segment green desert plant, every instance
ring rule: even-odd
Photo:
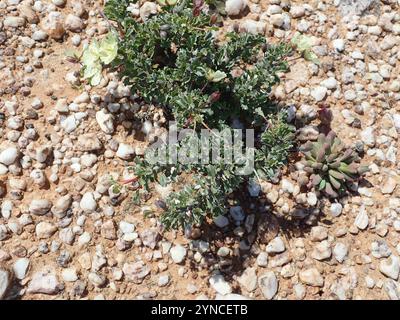
[[[332,130],[326,135],[320,134],[316,142],[308,142],[300,148],[305,157],[304,164],[304,169],[309,175],[309,182],[316,190],[321,191],[333,198],[338,197],[340,193],[346,191],[347,187],[347,183],[355,182],[359,177],[367,171],[367,167],[358,165],[359,158],[356,152],[350,148],[345,148],[342,142]]]
[[[134,195],[135,203],[148,198],[152,183],[174,184],[174,191],[168,198],[157,202],[165,211],[160,219],[166,228],[179,228],[202,223],[205,217],[214,217],[226,213],[226,197],[252,178],[275,178],[277,170],[286,163],[294,138],[293,129],[287,122],[286,113],[269,99],[272,87],[280,81],[279,74],[288,70],[287,56],[291,55],[292,47],[285,43],[275,45],[269,44],[264,36],[236,32],[222,33],[218,26],[220,19],[218,14],[223,12],[223,1],[185,0],[157,0],[161,7],[158,13],[143,20],[135,19],[127,8],[138,0],[108,0],[105,6],[105,15],[114,26],[111,37],[103,42],[91,44],[86,50],[82,62],[86,78],[97,84],[101,78],[101,67],[107,66],[116,70],[125,83],[145,102],[162,107],[166,119],[176,122],[178,129],[189,128],[198,133],[202,130],[215,130],[219,132],[232,127],[234,123],[240,123],[240,127],[253,130],[256,139],[254,148],[243,147],[246,156],[248,148],[255,155],[254,170],[248,176],[235,174],[244,163],[227,163],[222,159],[206,165],[201,163],[182,164],[178,163],[152,164],[145,159],[136,158],[132,169],[136,176],[137,189]],[[176,146],[179,151],[184,142],[180,141]]]

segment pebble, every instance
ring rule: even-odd
[[[392,253],[389,247],[386,242],[386,241],[379,239],[377,240],[372,242],[371,245],[371,254],[376,258],[385,258],[389,257]]]
[[[51,237],[57,230],[57,227],[52,224],[48,222],[42,221],[37,224],[35,229],[36,235],[39,239],[47,239]]]
[[[9,28],[15,28],[22,27],[24,26],[26,22],[24,18],[23,17],[7,16],[6,16],[3,21],[4,27]]]
[[[78,278],[77,273],[75,268],[66,268],[62,270],[61,275],[62,279],[66,282],[74,282],[78,280]]]
[[[320,273],[316,268],[312,268],[304,270],[303,270],[299,272],[299,277],[300,279],[304,284],[316,287],[323,287],[324,283],[324,279]]]
[[[54,11],[53,11],[48,14],[48,16],[43,19],[42,23],[42,27],[44,31],[48,34],[48,36],[54,39],[58,40],[62,39],[65,33],[62,14],[58,12]]]
[[[93,193],[91,192],[86,192],[82,197],[81,201],[80,202],[80,207],[83,211],[88,212],[92,212],[96,210],[97,206],[97,204],[93,196]]]
[[[318,86],[311,90],[311,95],[315,100],[317,102],[322,101],[326,96],[327,92],[327,88],[323,86]]]
[[[0,268],[0,300],[2,300],[5,296],[11,284],[12,276],[11,278],[11,273],[7,270]]]
[[[230,208],[230,214],[232,218],[236,221],[242,221],[244,220],[246,216],[242,208],[243,207],[237,206]]]
[[[219,228],[223,228],[229,225],[229,219],[222,215],[215,217],[214,220],[215,225],[219,227]]]
[[[225,3],[225,10],[229,17],[230,16],[235,16],[240,14],[246,7],[247,6],[245,1],[243,0],[227,0]]]
[[[0,163],[4,164],[4,165],[8,166],[14,163],[17,159],[19,155],[19,152],[17,148],[13,147],[10,147],[5,149],[0,152]]]
[[[169,252],[171,257],[174,262],[174,263],[179,264],[183,262],[185,258],[187,253],[185,248],[184,247],[180,245],[176,245],[171,248]]]
[[[391,255],[390,257],[386,259],[381,261],[379,267],[380,272],[386,276],[394,280],[397,280],[399,276],[400,270],[400,260],[397,256]]]
[[[32,279],[29,284],[27,290],[28,293],[38,293],[51,295],[56,294],[62,289],[62,287],[59,282],[54,271],[48,268],[46,268],[43,270],[35,273],[32,277]]]
[[[311,228],[310,236],[312,241],[320,241],[324,240],[328,237],[328,233],[326,228],[321,226],[315,226]]]
[[[267,267],[268,263],[268,254],[264,252],[261,252],[257,257],[256,261],[258,266],[263,267]]]
[[[78,17],[71,14],[70,14],[66,17],[65,21],[64,26],[65,24],[65,29],[74,32],[80,32],[83,30],[84,26],[84,24],[82,20]]]
[[[269,242],[265,249],[267,253],[280,253],[285,251],[285,245],[283,241],[280,237],[277,237],[275,238]]]
[[[33,199],[30,204],[29,207],[29,212],[32,214],[42,216],[40,215],[44,215],[48,212],[49,212],[52,206],[52,204],[49,200],[45,199]]]
[[[339,203],[332,203],[330,207],[330,212],[333,217],[337,217],[341,215],[343,208],[343,206]]]
[[[312,258],[321,261],[327,259],[331,257],[332,251],[330,247],[330,245],[328,241],[325,240],[315,245],[311,255]]]
[[[99,125],[101,130],[107,134],[112,134],[114,131],[114,122],[113,124],[114,119],[113,115],[105,112],[104,109],[102,109],[96,113],[96,118],[97,122]]]
[[[238,281],[242,288],[244,288],[247,292],[251,292],[257,289],[257,280],[256,269],[254,268],[247,268],[238,279]]]
[[[270,300],[275,296],[278,290],[278,280],[276,277],[274,272],[270,271],[266,273],[259,277],[258,284],[263,295],[265,299]]]
[[[342,39],[336,39],[332,41],[333,48],[338,52],[343,52],[345,48],[345,41]]]
[[[228,282],[227,283],[222,275],[214,275],[210,277],[209,282],[213,289],[218,293],[222,295],[226,295],[232,293],[232,289]]]
[[[157,12],[157,7],[156,3],[152,2],[144,2],[140,8],[139,11],[140,16],[142,20],[142,21],[146,21],[150,16],[156,14]]]
[[[361,230],[365,230],[367,227],[369,223],[369,219],[365,207],[361,207],[355,219],[354,224],[357,228]]]
[[[116,154],[118,157],[124,160],[130,160],[135,154],[135,148],[132,146],[127,144],[121,143],[120,143],[117,151]]]
[[[340,263],[342,263],[345,259],[347,257],[348,251],[348,247],[344,244],[339,242],[339,243],[336,244],[333,249],[333,254],[336,260]]]
[[[13,268],[14,274],[17,279],[22,280],[26,277],[26,274],[28,270],[30,264],[30,260],[26,258],[20,258],[14,263]]]
[[[169,275],[161,275],[158,280],[158,285],[159,287],[163,287],[167,285],[170,281],[170,279]]]

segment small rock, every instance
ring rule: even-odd
[[[3,23],[5,28],[16,28],[25,26],[26,21],[25,20],[23,17],[7,16],[6,18],[5,16]]]
[[[229,220],[225,216],[221,215],[219,216],[215,218],[214,217],[214,221],[215,225],[216,225],[220,228],[224,228],[225,227],[229,224]]]
[[[269,242],[265,249],[267,253],[280,253],[285,251],[285,245],[283,241],[280,237],[277,237],[275,238]]]
[[[88,133],[87,134],[79,135],[78,140],[78,147],[80,151],[94,152],[102,149],[102,143],[95,133]]]
[[[337,52],[343,52],[345,48],[345,41],[342,39],[336,39],[332,41],[332,44],[334,48]]]
[[[176,245],[170,249],[170,255],[173,261],[177,264],[183,262],[186,256],[186,250],[183,246],[179,245]]]
[[[332,251],[330,247],[330,245],[328,241],[324,240],[316,245],[313,250],[311,254],[312,258],[313,258],[320,261],[327,259],[331,257]]]
[[[324,240],[328,237],[328,233],[326,228],[321,226],[314,226],[316,227],[312,227],[310,235],[312,241],[320,241]]]
[[[68,194],[59,198],[51,209],[52,212],[55,216],[59,218],[63,218],[70,207],[72,203],[72,196]]]
[[[278,289],[278,281],[276,277],[274,272],[270,271],[261,276],[260,277],[258,281],[259,286],[263,295],[267,300],[271,300],[276,294]]]
[[[156,3],[152,2],[146,2],[140,7],[139,11],[142,21],[146,21],[151,15],[157,14],[157,7]]]
[[[365,230],[367,227],[369,223],[369,219],[365,207],[362,206],[360,209],[358,214],[355,219],[354,224],[357,228],[361,230]]]
[[[66,17],[65,22],[65,29],[74,32],[80,32],[83,30],[84,26],[84,24],[82,20],[78,17],[71,14],[70,14]]]
[[[2,300],[5,296],[11,284],[12,277],[10,272],[4,269],[0,269],[0,300]]]
[[[226,295],[232,293],[232,289],[228,282],[227,283],[222,275],[214,275],[210,277],[209,282],[210,284],[216,292],[222,295]]]
[[[331,215],[334,217],[339,217],[342,212],[343,206],[339,203],[332,203],[330,209]]]
[[[142,283],[143,279],[149,274],[151,270],[149,266],[143,265],[145,264],[141,261],[137,261],[139,262],[131,263],[125,263],[123,266],[123,271],[125,276],[127,280],[136,284],[138,284]]]
[[[106,239],[113,240],[117,239],[117,238],[114,221],[112,220],[108,220],[102,224],[101,229],[101,233],[102,237]]]
[[[0,153],[0,163],[1,163],[8,166],[14,163],[18,157],[19,155],[19,150],[14,147],[10,147],[5,149]]]
[[[238,279],[238,281],[243,288],[247,291],[250,292],[254,291],[257,287],[257,280],[256,269],[254,268],[247,268],[243,273]]]
[[[266,267],[268,264],[268,254],[264,252],[262,252],[257,256],[257,260],[256,261],[258,266],[262,267]]]
[[[43,270],[34,274],[28,286],[27,293],[33,293],[50,294],[48,295],[56,294],[62,289],[55,274],[53,270],[47,268]]]
[[[74,268],[64,268],[61,273],[62,279],[66,282],[74,282],[78,280],[78,275],[77,277],[76,269]]]
[[[333,251],[334,256],[336,260],[340,263],[342,263],[346,257],[348,253],[348,249],[346,245],[342,243],[337,243],[334,248]]]
[[[30,264],[30,260],[26,258],[20,258],[14,263],[13,268],[14,273],[16,278],[20,280],[23,280],[25,277],[28,270]]]
[[[368,127],[362,131],[360,137],[361,135],[361,140],[368,146],[373,147],[375,144],[375,137],[374,130],[372,127]]]
[[[227,0],[225,4],[225,10],[228,16],[234,16],[238,15],[245,9],[247,5],[245,1],[243,0]]]
[[[159,236],[159,232],[154,228],[150,228],[152,229],[147,229],[140,233],[140,238],[142,241],[143,245],[144,245],[152,249],[153,249],[156,247],[158,238]]]
[[[52,38],[57,40],[61,39],[64,35],[65,31],[63,23],[63,18],[60,12],[51,11],[49,14],[42,22],[42,27],[45,32]]]
[[[319,271],[315,268],[311,268],[299,272],[299,277],[301,281],[305,284],[312,286],[319,287],[323,287],[324,281],[323,277],[322,276]]]
[[[170,279],[169,275],[161,275],[158,280],[158,286],[163,287],[167,285],[168,285],[168,284],[170,280]]]
[[[392,194],[395,189],[397,185],[397,183],[396,179],[390,176],[391,177],[386,178],[384,183],[381,187],[381,190],[382,194]]]
[[[311,95],[317,102],[322,101],[325,97],[328,90],[326,87],[319,86],[311,90]]]
[[[106,113],[104,109],[102,109],[96,113],[96,119],[99,125],[101,130],[107,134],[112,134],[114,131],[114,124],[113,122],[114,118],[112,114],[108,113]]]
[[[135,154],[135,148],[132,146],[127,144],[121,143],[120,143],[117,150],[116,155],[120,158],[124,160],[130,160]]]
[[[57,227],[52,224],[48,222],[42,221],[37,224],[35,230],[36,234],[39,239],[47,239],[51,237],[57,230]]]
[[[392,253],[389,247],[385,241],[383,240],[375,240],[377,241],[373,241],[371,245],[371,252],[372,256],[379,259],[380,258],[385,258],[389,257]]]
[[[390,279],[386,279],[384,283],[383,287],[388,296],[391,300],[400,300],[400,293],[399,286],[394,280]]]
[[[91,192],[86,192],[83,196],[80,202],[80,207],[83,211],[87,212],[91,212],[96,210],[97,206],[97,204],[93,196],[93,193]]]
[[[397,280],[399,276],[400,270],[400,259],[397,257],[393,255],[392,254],[390,258],[381,261],[379,266],[379,270],[386,276],[394,280]]]
[[[241,206],[235,206],[230,208],[230,214],[232,218],[236,221],[243,221],[245,218],[245,214]]]
[[[49,200],[43,199],[35,199],[33,200],[32,200],[29,207],[29,211],[31,214],[38,215],[44,215],[48,212],[49,212],[52,206],[52,204]]]

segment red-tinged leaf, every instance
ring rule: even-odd
[[[330,175],[329,178],[331,185],[337,190],[339,190],[341,186],[340,182],[336,180],[333,176]]]
[[[344,175],[341,173],[337,171],[333,170],[329,170],[329,174],[335,178],[339,180],[343,180],[344,179]]]
[[[338,196],[337,192],[334,191],[330,183],[328,182],[327,181],[325,188],[325,192],[330,196],[334,198],[336,198]]]
[[[330,143],[328,144],[332,145],[336,136],[336,134],[332,129],[327,135],[327,143]]]
[[[320,175],[313,175],[311,176],[312,184],[315,186],[319,185],[322,179]]]
[[[360,175],[364,175],[363,174],[369,171],[369,167],[367,166],[360,166],[357,171],[358,171],[359,176]]]
[[[304,153],[305,152],[311,151],[311,150],[313,147],[313,143],[310,141],[308,141],[308,142],[302,145],[299,149],[300,151]]]
[[[202,8],[204,4],[204,0],[193,0],[193,16],[197,16],[200,15],[201,11]]]
[[[220,99],[221,95],[222,94],[218,91],[214,92],[209,96],[209,103],[211,104],[216,102]]]
[[[328,124],[332,121],[333,117],[331,110],[325,107],[323,107],[319,110],[318,111],[318,116],[321,122],[321,123]]]

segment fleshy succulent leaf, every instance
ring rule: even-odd
[[[307,160],[305,168],[306,173],[310,174],[310,182],[309,186],[324,192],[331,197],[338,197],[340,192],[345,191],[349,186],[345,183],[356,181],[358,177],[369,170],[365,167],[360,167],[358,163],[359,158],[356,152],[350,148],[345,149],[341,141],[332,130],[327,134],[320,134],[315,142],[310,142],[306,143],[308,152],[302,152]]]
[[[337,171],[333,170],[329,170],[329,174],[335,178],[340,180],[344,179],[344,175],[341,173]]]
[[[331,185],[337,190],[339,190],[341,187],[341,183],[332,176],[330,174],[329,178]]]
[[[338,196],[337,192],[334,191],[331,184],[328,182],[327,181],[325,188],[325,192],[330,196],[333,198],[339,197]]]

